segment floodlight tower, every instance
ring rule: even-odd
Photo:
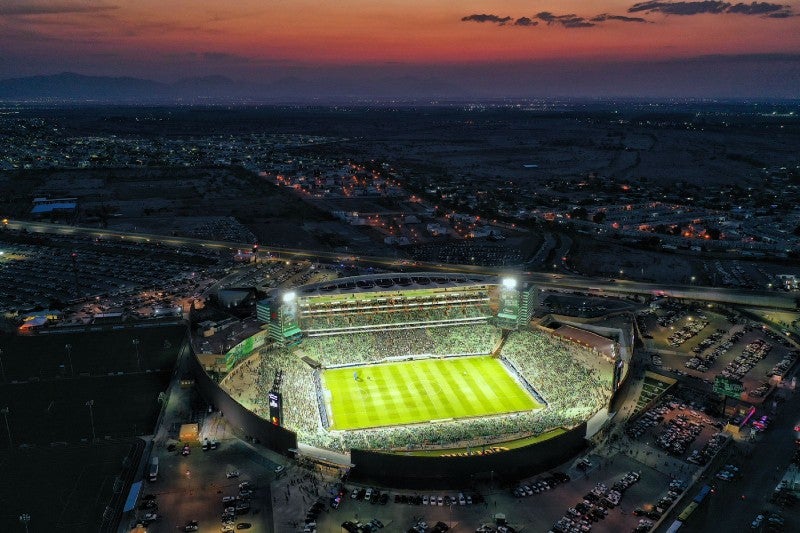
[[[66,345],[65,343],[65,348],[67,355],[70,368],[71,375],[74,377],[74,369],[71,357],[72,344],[68,343]]]
[[[140,340],[137,338],[132,338],[132,343],[135,348],[136,352],[138,369],[141,373],[142,369],[140,354],[139,349]]]
[[[24,525],[25,531],[27,533],[28,533],[28,525],[31,519],[31,517],[28,513],[24,513],[19,516],[19,521]]]
[[[93,443],[96,439],[95,429],[93,415],[93,410],[94,400],[90,400],[86,402],[86,405],[89,409],[90,418],[93,440],[92,438]]]
[[[9,448],[13,450],[13,443],[11,435],[10,426],[8,420],[8,416],[10,411],[8,407],[3,407],[0,411],[3,414],[7,431],[7,435],[9,443]]]
[[[517,287],[519,283],[515,277],[507,276],[501,279],[499,286],[499,305],[496,320],[498,325],[503,329],[512,330],[516,330],[518,326],[520,313],[520,294]]]
[[[78,254],[75,252],[71,252],[70,256],[72,264],[74,279],[75,290],[76,296],[79,295],[80,290],[77,263]]]

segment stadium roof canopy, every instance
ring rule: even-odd
[[[431,273],[389,273],[350,277],[307,285],[295,289],[299,297],[306,297],[342,293],[419,290],[424,289],[465,287],[478,284],[498,284],[498,277],[469,274]]]

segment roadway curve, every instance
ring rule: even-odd
[[[520,272],[513,268],[500,268],[471,265],[412,262],[394,257],[364,256],[354,256],[341,253],[277,247],[260,246],[259,252],[287,259],[327,262],[348,262],[381,268],[442,272],[467,272],[489,275],[512,275],[533,283],[552,288],[577,289],[600,294],[666,296],[677,298],[751,307],[796,310],[799,306],[795,297],[788,293],[688,285],[667,285],[629,280],[604,280],[581,276],[539,272]],[[111,237],[136,242],[159,242],[167,245],[209,248],[223,250],[251,249],[254,243],[241,243],[164,235],[131,232],[30,221],[8,220],[3,222],[6,228],[36,233],[48,233],[60,235],[79,235],[107,239]]]

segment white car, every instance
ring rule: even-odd
[[[238,470],[234,470],[226,473],[226,477],[229,479],[233,478],[237,478],[240,476],[240,472]]]

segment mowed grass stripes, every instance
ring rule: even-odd
[[[322,375],[322,386],[329,392],[327,402],[333,430],[348,430],[419,423],[442,419],[475,417],[530,410],[542,407],[509,373],[500,361],[489,356],[432,359],[325,370]],[[358,372],[358,380],[354,380],[354,372]]]

